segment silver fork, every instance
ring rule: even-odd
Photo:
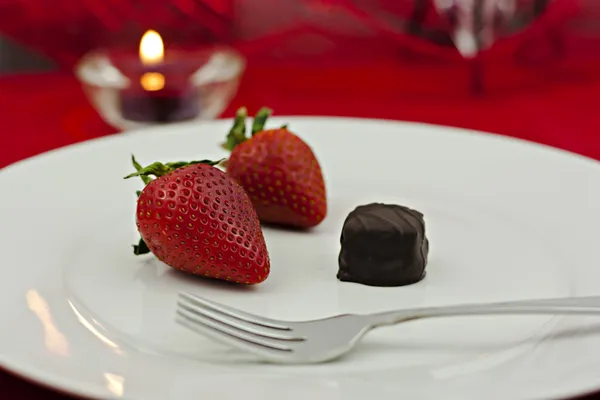
[[[178,297],[176,321],[183,326],[212,339],[241,350],[251,353],[268,362],[286,364],[302,364],[326,362],[337,358],[352,350],[363,336],[372,329],[424,318],[476,315],[511,314],[600,314],[600,296],[530,300],[482,304],[469,304],[450,306],[408,309],[364,315],[350,314],[340,315],[317,320],[296,322],[276,320],[252,314],[183,292]]]

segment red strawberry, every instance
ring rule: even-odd
[[[158,178],[149,181],[139,196],[136,215],[137,226],[142,238],[139,246],[135,246],[136,254],[145,253],[145,245],[160,260],[173,268],[187,273],[246,284],[256,284],[266,280],[270,271],[270,261],[258,218],[245,191],[223,171],[203,162],[154,164],[142,169],[133,159],[137,172],[126,177],[141,176],[147,181],[152,174]]]
[[[309,228],[318,225],[325,217],[327,213],[326,189],[320,165],[309,145],[285,127],[265,130],[264,125],[272,110],[263,107],[256,115],[252,127],[252,137],[247,138],[245,131],[246,108],[240,108],[223,147],[232,151],[227,164],[227,173],[239,183],[249,194],[261,222],[269,223],[299,228]]]

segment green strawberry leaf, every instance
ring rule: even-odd
[[[132,158],[132,163],[136,171],[141,171],[143,168],[137,161],[132,153],[131,160]],[[150,177],[146,176],[140,176],[145,185],[146,185],[152,180]]]
[[[227,159],[221,159],[216,161],[210,160],[179,161],[175,162],[169,162],[164,164],[160,162],[155,162],[146,167],[143,167],[132,158],[137,172],[128,175],[123,179],[128,179],[136,176],[140,176],[146,185],[152,180],[149,176],[161,177],[175,170],[176,169],[195,164],[207,164],[212,166],[216,166],[224,162]]]
[[[136,255],[141,255],[146,254],[150,252],[150,250],[143,239],[141,237],[138,245],[133,245],[134,253]]]
[[[138,245],[133,245],[134,249],[134,254],[139,255],[149,253],[149,249],[141,237]],[[131,159],[133,165],[137,172],[143,170],[143,167],[138,163],[133,154],[132,153]],[[148,176],[140,175],[140,177],[146,186],[152,179]],[[136,191],[136,195],[138,199],[141,194],[140,190]]]
[[[242,143],[247,140],[246,133],[246,127],[247,109],[244,107],[242,107],[237,110],[233,125],[226,137],[226,141],[221,146],[227,150],[232,151],[237,145]]]
[[[207,164],[213,166],[223,163],[226,159],[222,159],[215,161],[209,160],[185,161],[169,162],[164,164],[160,162],[155,162],[146,167],[142,168],[131,174],[127,175],[124,179],[128,179],[136,176],[147,177],[152,175],[158,178],[168,174],[173,171],[180,168],[191,165],[198,164]]]
[[[262,107],[257,113],[254,118],[252,126],[252,136],[259,132],[263,131],[267,120],[270,116],[272,114],[272,110],[266,107]]]
[[[216,161],[210,160],[189,161],[189,162],[184,161],[172,162],[166,163],[165,165],[173,169],[173,170],[190,165],[197,164],[207,164],[211,166],[217,166],[223,163],[226,159],[224,158]]]
[[[148,166],[140,169],[135,172],[124,177],[124,179],[128,179],[136,176],[145,177],[152,175],[156,177],[160,177],[165,175],[173,171],[171,167],[159,162],[154,162]]]

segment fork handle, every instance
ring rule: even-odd
[[[490,303],[418,308],[386,312],[369,315],[368,318],[371,325],[378,326],[393,325],[411,320],[438,317],[505,314],[555,314],[600,315],[600,296],[590,296],[588,297],[581,297],[546,299]]]

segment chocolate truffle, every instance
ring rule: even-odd
[[[404,206],[389,204],[373,203],[366,205],[359,206],[348,215],[344,223],[340,239],[341,249],[339,256],[339,270],[337,276],[339,280],[359,283],[372,286],[401,286],[415,283],[425,278],[425,269],[428,257],[429,244],[425,234],[425,225],[422,213]]]

